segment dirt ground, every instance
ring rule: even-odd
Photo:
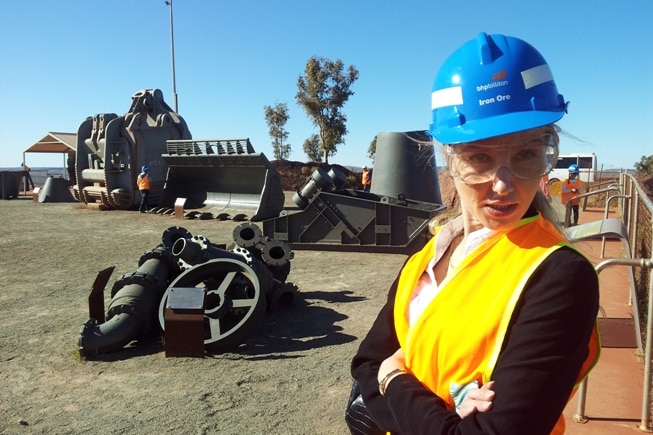
[[[28,196],[0,202],[0,284],[0,434],[50,433],[65,434],[89,433],[302,434],[314,433],[337,434],[347,433],[343,415],[351,384],[348,364],[385,298],[387,289],[406,257],[402,255],[313,251],[295,251],[287,281],[297,284],[301,296],[288,311],[267,313],[262,324],[244,345],[230,352],[208,355],[204,358],[166,358],[161,342],[140,343],[100,359],[80,359],[77,342],[82,324],[89,318],[87,296],[97,273],[108,266],[116,266],[105,292],[105,307],[109,306],[111,286],[121,275],[137,271],[140,256],[160,243],[162,234],[168,227],[182,226],[194,235],[205,235],[212,243],[231,243],[237,222],[210,220],[179,220],[169,216],[123,211],[102,212],[86,209],[78,203],[34,203]]]

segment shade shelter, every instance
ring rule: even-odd
[[[63,156],[63,168],[68,168],[69,178],[71,174],[71,168],[74,172],[74,167],[76,148],[76,133],[48,132],[45,136],[23,151],[23,162],[26,163],[25,156],[26,153],[61,153]]]

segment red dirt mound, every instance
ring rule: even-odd
[[[317,167],[319,167],[328,172],[331,168],[335,168],[345,176],[346,182],[343,189],[362,189],[361,173],[354,172],[340,165],[335,164],[329,165],[322,163],[306,163],[293,161],[277,160],[270,162],[280,174],[282,183],[282,187],[284,191],[296,191],[302,188],[305,184],[308,178]],[[457,207],[457,198],[453,184],[448,171],[441,171],[439,174],[439,180],[442,202],[449,207],[453,208]]]
[[[346,168],[340,165],[334,164],[316,163],[312,162],[306,163],[293,161],[277,160],[270,162],[280,174],[282,182],[282,187],[284,191],[296,191],[304,186],[308,178],[317,167],[319,167],[327,172],[332,168],[336,169],[345,176],[346,182],[343,189],[359,189],[361,186],[361,174],[353,172]]]

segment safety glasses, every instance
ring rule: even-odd
[[[538,178],[549,172],[552,168],[553,163],[557,161],[558,151],[557,135],[545,134],[524,142],[515,143],[511,145],[505,144],[490,144],[482,142],[471,142],[457,145],[445,146],[445,154],[450,171],[454,177],[467,184],[479,184],[494,180],[497,172],[502,166],[509,169],[513,176],[522,179],[533,179]]]

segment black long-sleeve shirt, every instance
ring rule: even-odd
[[[529,279],[513,313],[504,343],[492,375],[496,397],[491,411],[477,414],[461,419],[456,412],[446,410],[444,401],[428,390],[412,375],[397,376],[388,384],[385,398],[379,394],[377,376],[380,363],[399,348],[394,326],[393,311],[397,282],[392,285],[387,301],[352,361],[352,375],[359,381],[362,394],[369,412],[380,427],[393,433],[410,434],[549,434],[565,407],[582,365],[588,353],[588,343],[596,318],[599,302],[598,279],[593,267],[582,255],[570,248],[560,248],[544,260]]]

